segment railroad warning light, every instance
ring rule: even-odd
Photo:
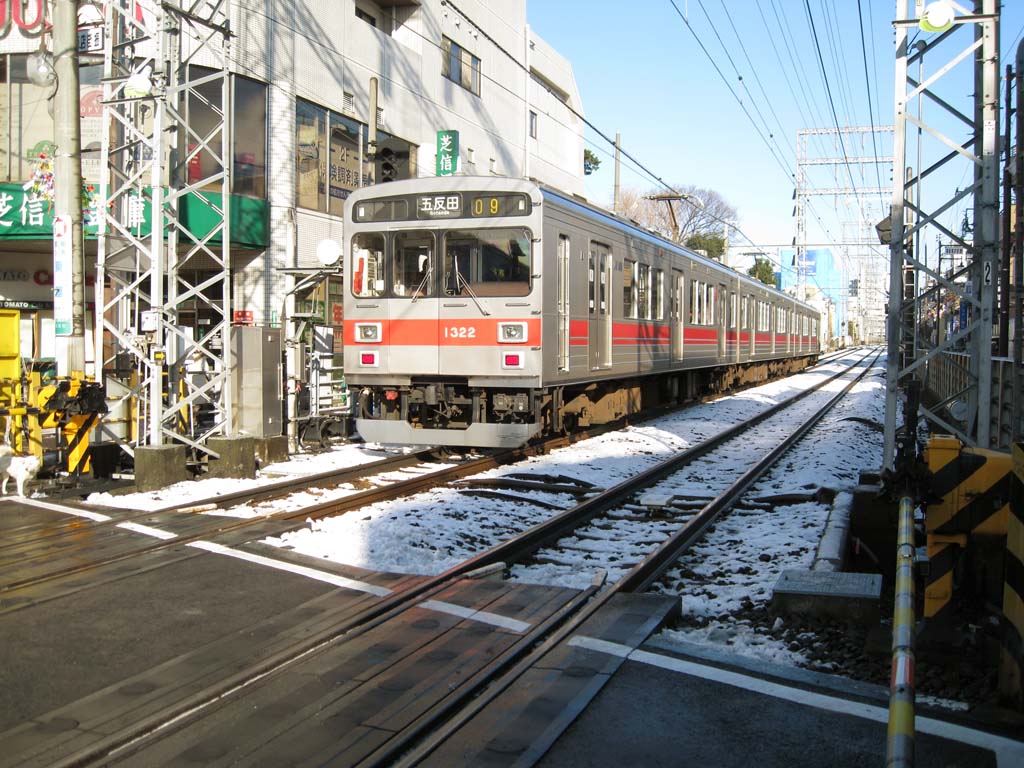
[[[398,399],[399,393],[395,390],[385,390],[385,399],[389,401],[393,401]]]

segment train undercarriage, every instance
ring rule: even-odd
[[[798,372],[814,362],[816,355],[696,369],[638,377],[534,388],[470,386],[466,377],[414,378],[402,385],[365,385],[359,388],[356,428],[365,441],[382,443],[455,445],[479,447],[516,447],[535,437],[572,432],[578,429],[618,421],[651,409],[684,403]]]

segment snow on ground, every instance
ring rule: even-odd
[[[680,584],[684,614],[693,626],[662,632],[661,642],[681,641],[729,646],[735,651],[771,660],[799,663],[801,655],[744,623],[731,620],[738,608],[765,605],[780,572],[789,568],[810,568],[830,507],[814,501],[762,509],[739,509],[714,527],[706,541],[694,548],[664,580],[668,588]],[[365,568],[408,573],[437,574],[507,537],[547,519],[553,512],[537,505],[475,495],[466,489],[441,488],[396,501],[376,503],[354,514],[308,521],[305,526],[265,542],[312,556]],[[763,410],[839,369],[835,363],[820,368],[589,440],[480,475],[487,478],[513,472],[568,476],[604,489]],[[881,433],[869,423],[881,424],[884,408],[884,359],[874,369],[783,463],[750,493],[755,498],[827,488],[838,490],[853,488],[859,471],[881,466]],[[181,483],[152,493],[115,496],[94,493],[89,503],[152,510],[265,484],[284,476],[299,476],[376,461],[386,454],[378,448],[348,443],[322,453],[297,455],[287,462],[263,467],[258,480],[204,480]],[[541,565],[513,568],[513,578],[582,588],[590,582],[596,567],[587,552],[613,560],[623,545],[612,532],[606,540],[589,539],[570,568]],[[251,517],[357,492],[352,486],[329,490],[312,488],[288,498],[217,513]],[[713,495],[707,470],[678,477],[671,492],[699,497]],[[565,508],[575,502],[569,495],[548,494],[540,498]],[[762,444],[750,445],[762,454],[771,448],[772,430],[768,430]]]
[[[255,479],[207,478],[180,482],[155,491],[126,494],[95,493],[86,498],[86,503],[101,506],[149,511],[157,511],[241,491],[255,489],[287,478],[312,475],[344,467],[352,467],[377,461],[399,452],[411,452],[412,449],[386,448],[361,444],[341,444],[324,451],[292,455],[287,461],[274,463],[261,467]],[[248,507],[231,510],[218,510],[217,514],[232,516],[252,516],[257,513]],[[305,497],[305,504],[317,503],[325,499]]]

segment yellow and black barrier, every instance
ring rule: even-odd
[[[71,474],[80,474],[89,471],[91,457],[89,435],[100,414],[106,411],[105,398],[98,384],[74,377],[41,386],[39,374],[34,372],[24,379],[12,381],[0,379],[0,416],[4,421],[4,429],[9,434],[12,447],[17,452],[43,458],[43,429],[58,429],[63,439],[63,453],[65,460],[61,468]]]
[[[1019,710],[1024,709],[1024,694],[1022,690],[1022,668],[1024,664],[1024,444],[1018,443],[1013,446],[1013,472],[1011,482],[1010,516],[1007,525],[1007,541],[1005,558],[1003,604],[1003,626],[999,681],[1000,696],[1007,705]]]
[[[973,539],[1006,536],[1013,462],[1008,454],[984,449],[964,448],[958,439],[940,434],[930,440],[925,451],[926,462],[933,478],[930,488],[932,497],[940,497],[941,501],[928,504],[925,522],[929,568],[925,586],[924,618],[934,622],[949,620],[954,589],[954,572],[958,561]]]

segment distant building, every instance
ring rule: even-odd
[[[796,248],[779,249],[779,259],[782,265],[780,288],[810,303],[820,304],[824,311],[822,316],[826,318],[831,337],[841,337],[846,335],[847,305],[846,297],[848,288],[845,272],[834,256],[831,249],[806,249],[801,258],[797,258]]]

